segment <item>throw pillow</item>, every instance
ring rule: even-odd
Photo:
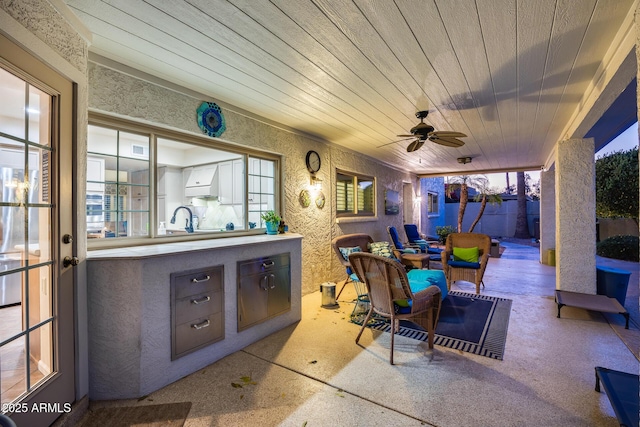
[[[372,254],[389,258],[395,258],[392,251],[390,247],[390,243],[385,241],[380,242],[374,242],[369,244],[369,248]]]
[[[339,249],[344,259],[348,261],[348,258],[351,253],[358,252],[362,252],[361,248],[358,246],[354,247],[340,247]]]
[[[453,247],[453,256],[455,261],[462,261],[474,263],[478,263],[479,253],[479,247],[465,248],[461,248]]]

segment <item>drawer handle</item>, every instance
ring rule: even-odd
[[[274,261],[270,260],[268,261],[263,262],[262,267],[265,268],[273,267],[275,265]]]
[[[191,303],[196,305],[199,304],[208,302],[212,299],[208,296],[205,296],[199,299],[193,299],[192,298]]]
[[[209,280],[210,280],[210,276],[208,274],[204,279],[200,279],[194,278],[190,281],[193,283],[198,283],[205,282]]]
[[[211,324],[210,323],[209,319],[207,319],[202,322],[198,324],[192,324],[191,327],[197,330],[199,330],[207,327]]]

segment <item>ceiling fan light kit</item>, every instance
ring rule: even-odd
[[[467,164],[472,162],[472,158],[470,157],[459,157],[458,159],[457,157],[457,162],[461,164]]]

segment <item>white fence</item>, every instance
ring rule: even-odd
[[[508,200],[502,202],[501,206],[488,204],[479,223],[475,227],[473,231],[480,233],[487,234],[493,237],[514,237],[517,217],[517,200]],[[539,237],[539,230],[536,230],[539,225],[539,201],[529,201],[527,204],[527,218],[531,237]],[[481,203],[477,202],[468,203],[464,214],[462,231],[466,233],[476,217],[479,211]],[[459,207],[459,203],[445,203],[445,225],[450,225],[457,229],[457,220]]]

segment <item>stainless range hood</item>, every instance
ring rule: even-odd
[[[218,197],[219,189],[218,168],[216,164],[211,165],[201,166],[192,168],[191,172],[187,181],[185,189],[185,197]]]

